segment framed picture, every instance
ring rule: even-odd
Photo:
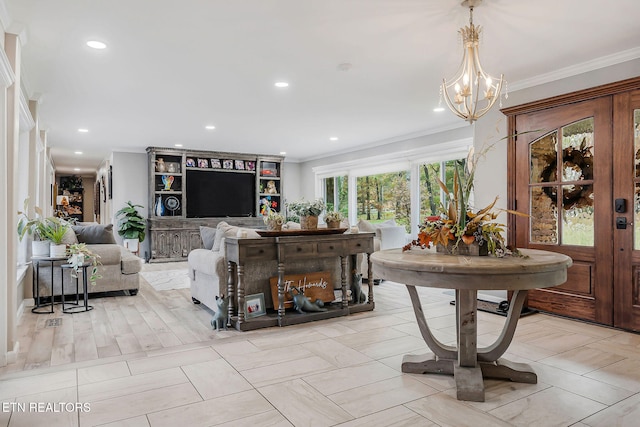
[[[265,302],[263,293],[256,294],[245,296],[245,318],[251,318],[261,316],[266,314]]]
[[[208,159],[198,158],[198,167],[201,168],[207,168],[209,167],[209,163]]]
[[[113,198],[113,182],[112,165],[109,166],[108,179],[108,198],[111,199]]]
[[[192,158],[187,158],[186,161],[186,167],[196,167],[196,164],[194,159]]]
[[[218,169],[222,167],[219,159],[210,159],[211,167],[214,168],[218,168]]]
[[[246,170],[251,171],[255,171],[255,167],[256,165],[255,161],[247,161],[245,162]]]
[[[233,160],[224,160],[223,163],[223,169],[232,169],[234,168],[234,164]]]
[[[245,164],[243,160],[235,160],[235,169],[238,170],[244,170],[245,168]]]

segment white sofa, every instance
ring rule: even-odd
[[[360,220],[357,225],[360,232],[375,232],[374,243],[374,251],[389,249],[401,248],[407,244],[408,235],[404,226],[396,224],[395,220],[391,219],[381,223],[374,223],[364,220]],[[366,257],[363,256],[360,262],[360,271],[363,275],[363,279],[368,279],[368,275]]]

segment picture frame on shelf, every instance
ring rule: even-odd
[[[261,316],[266,315],[266,311],[264,295],[263,293],[249,295],[245,297],[245,318],[252,318]]]
[[[238,170],[245,170],[245,164],[243,160],[235,160],[235,169]]]
[[[223,163],[223,169],[232,169],[234,168],[234,164],[233,160],[224,160]]]
[[[208,159],[204,158],[198,158],[198,167],[201,168],[209,168],[209,163]]]
[[[255,171],[256,163],[255,161],[247,161],[245,162],[246,170],[251,171]]]
[[[187,158],[186,161],[186,167],[196,167],[196,164],[195,159],[191,158]]]
[[[222,168],[222,167],[221,163],[219,159],[210,159],[211,167],[211,168],[218,169]]]

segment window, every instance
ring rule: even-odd
[[[456,167],[461,178],[464,179],[464,173],[466,165],[466,159],[462,158],[448,161],[422,164],[420,166],[420,221],[422,221],[428,216],[435,216],[441,214],[443,205],[446,205],[445,195],[440,186],[437,180],[438,179],[445,183],[450,192],[453,188],[453,179]]]
[[[400,171],[388,173],[358,177],[357,181],[357,215],[358,219],[364,219],[374,223],[378,222],[382,222],[389,219],[395,219],[396,223],[400,225],[404,225],[408,233],[410,229],[411,198],[409,180],[409,171]]]
[[[324,193],[323,197],[327,206],[326,211],[340,211],[346,219],[348,216],[348,180],[347,176],[337,176],[335,177],[328,177],[323,180],[323,187]]]

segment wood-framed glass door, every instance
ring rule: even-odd
[[[519,247],[542,249],[567,254],[575,263],[569,270],[567,283],[557,287],[529,292],[528,305],[545,311],[640,332],[640,77],[504,110],[509,117],[509,134],[517,134],[515,142],[509,146],[509,207],[529,214],[529,218],[515,217],[509,219],[509,242]]]
[[[614,302],[614,326],[635,331],[640,331],[640,90],[614,95],[614,138],[613,205],[614,217],[613,242],[614,262],[613,280]]]
[[[611,128],[612,104],[610,96],[516,116],[516,193],[517,209],[529,214],[529,218],[521,217],[516,218],[516,246],[564,253],[573,259],[573,265],[568,271],[568,281],[561,286],[529,292],[528,306],[550,312],[606,324],[612,324],[613,291],[611,286],[613,267],[611,224],[612,176],[612,141]]]

